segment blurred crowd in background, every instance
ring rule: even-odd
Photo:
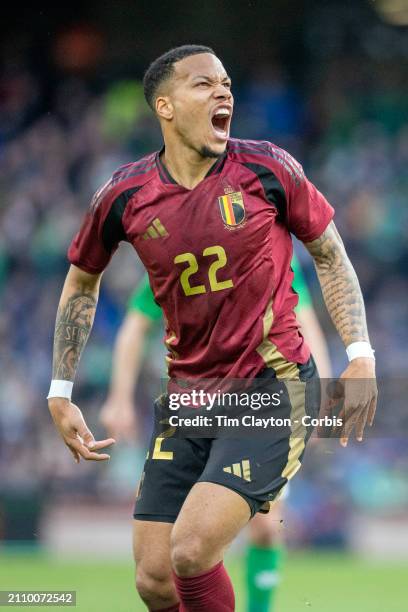
[[[52,341],[57,304],[68,265],[65,252],[95,191],[117,167],[162,146],[158,124],[143,99],[141,60],[123,70],[125,50],[119,48],[110,66],[117,60],[122,70],[102,70],[106,44],[101,26],[85,21],[58,31],[47,47],[50,59],[46,67],[33,60],[36,48],[30,36],[20,34],[16,44],[4,44],[0,75],[0,538],[7,536],[4,517],[8,503],[16,514],[65,498],[110,503],[133,496],[144,450],[124,445],[114,451],[109,467],[84,463],[78,468],[58,438],[49,417],[45,398],[50,381]],[[304,166],[306,173],[336,208],[336,222],[359,277],[365,299],[372,345],[376,348],[379,377],[407,377],[408,312],[408,95],[407,86],[408,46],[399,29],[382,24],[372,13],[362,12],[358,31],[340,8],[335,24],[326,11],[320,13],[320,20],[309,20],[301,31],[302,58],[298,61],[274,45],[269,53],[254,52],[251,61],[251,42],[246,39],[246,61],[228,51],[225,66],[232,75],[236,105],[231,134],[235,137],[270,140],[290,151]],[[315,448],[293,488],[291,511],[297,542],[345,545],[347,516],[356,509],[391,515],[408,510],[408,486],[402,477],[408,461],[394,441],[374,440],[362,450],[353,447],[340,454],[328,440]],[[127,245],[121,247],[104,276],[94,329],[80,365],[74,397],[98,435],[102,432],[96,418],[108,390],[112,345],[130,293],[144,273],[139,260]],[[296,245],[329,345],[335,376],[345,367],[345,353],[325,310],[311,260],[301,245]],[[159,334],[149,348],[136,403],[146,421],[144,435],[147,443],[152,390],[165,365]],[[223,39],[201,36],[199,42],[212,45],[223,60]],[[149,47],[149,60],[167,49],[166,39]],[[171,43],[195,42],[181,32]],[[286,23],[286,36],[298,35],[299,24],[295,21],[293,34]],[[19,530],[13,537],[30,538]]]

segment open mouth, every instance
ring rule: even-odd
[[[229,126],[231,115],[231,110],[226,107],[220,107],[214,112],[212,116],[211,121],[214,131],[217,135],[219,137],[224,139],[228,137]]]

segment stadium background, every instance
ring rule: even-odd
[[[405,0],[330,0],[158,2],[120,0],[114,3],[85,1],[48,9],[9,7],[7,18],[1,20],[0,131],[0,589],[76,589],[79,610],[141,610],[133,590],[129,519],[143,452],[138,446],[122,445],[115,450],[109,465],[75,464],[51,425],[45,399],[50,377],[51,349],[56,307],[67,266],[66,249],[93,194],[115,168],[160,146],[159,129],[143,101],[140,78],[149,61],[172,46],[193,41],[213,46],[233,78],[236,107],[232,136],[269,139],[291,151],[336,208],[336,221],[360,279],[366,302],[372,344],[377,350],[378,375],[394,390],[393,402],[379,401],[384,422],[391,416],[400,436],[378,434],[362,445],[340,450],[336,441],[323,440],[310,449],[303,470],[295,480],[282,527],[290,549],[279,601],[281,610],[394,612],[407,609],[403,577],[408,567],[408,496],[406,434],[401,425],[407,405],[399,383],[407,378],[408,291],[408,126],[407,122],[408,4]],[[112,343],[128,297],[143,271],[135,255],[123,245],[106,272],[94,328],[80,366],[74,396],[95,431],[102,433],[96,417],[106,395]],[[345,354],[325,311],[310,258],[297,246],[328,339],[335,376],[345,367]],[[151,394],[162,366],[163,351],[156,336],[150,344],[136,404],[144,414],[147,438]],[[243,543],[236,543],[230,563],[241,601],[240,555]]]

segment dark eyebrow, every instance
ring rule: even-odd
[[[209,76],[207,75],[197,75],[193,77],[193,80],[198,79],[204,79],[210,81],[214,80]],[[231,81],[231,78],[227,75],[225,76],[224,76],[222,80],[224,81],[227,80]]]

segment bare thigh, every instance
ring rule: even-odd
[[[135,562],[146,561],[150,559],[152,563],[160,562],[163,567],[167,566],[171,572],[170,555],[170,534],[174,524],[161,522],[133,520],[133,550]]]
[[[135,520],[133,524],[133,549],[136,566],[136,586],[142,599],[152,607],[167,607],[178,601],[173,581],[170,554],[170,534],[174,525],[169,523]]]
[[[188,575],[204,571],[212,567],[223,558],[225,550],[250,519],[250,509],[248,504],[238,493],[224,486],[207,482],[198,482],[192,488],[183,505],[172,532],[171,537],[171,556],[174,569],[180,575]]]

